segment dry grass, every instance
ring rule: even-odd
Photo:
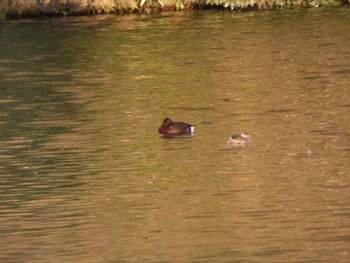
[[[89,1],[85,0],[86,4],[83,9],[90,10],[94,13],[101,13],[99,12],[108,13],[116,10],[116,5],[114,1],[115,0],[91,0]]]
[[[71,14],[90,13],[94,13],[109,12],[115,9],[115,0],[40,0],[40,8],[42,13],[55,14],[66,14],[64,15]],[[19,1],[24,1],[22,0],[16,0]]]
[[[39,14],[40,10],[38,3],[36,0],[2,0],[0,6],[0,11],[4,13],[9,16],[34,15],[35,15]]]
[[[5,14],[8,16],[35,15],[42,14],[63,15],[78,14],[92,14],[118,12],[131,12],[136,11],[143,12],[147,12],[155,10],[178,10],[212,6],[217,7],[221,6],[226,8],[235,9],[258,8],[258,9],[273,8],[284,6],[316,6],[330,4],[337,4],[349,2],[350,0],[0,0],[0,15]]]

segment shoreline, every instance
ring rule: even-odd
[[[350,0],[258,0],[165,0],[84,0],[16,0],[0,0],[0,19],[39,16],[73,16],[86,15],[109,14],[146,13],[146,14],[157,13],[164,11],[176,11],[200,9],[226,9],[234,11],[244,11],[270,9],[291,8],[301,7],[306,8],[312,8],[322,6],[349,6]]]

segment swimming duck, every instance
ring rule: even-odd
[[[165,118],[162,124],[158,129],[159,134],[169,135],[172,136],[181,135],[190,134],[194,132],[194,127],[193,125],[182,122],[173,122],[169,117]]]
[[[240,133],[242,134],[234,134],[231,136],[230,137],[227,143],[232,146],[246,146],[250,144],[251,140],[251,136],[249,134],[245,133]]]

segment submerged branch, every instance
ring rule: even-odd
[[[177,10],[201,8],[230,8],[231,10],[246,9],[265,9],[296,6],[313,7],[329,5],[348,5],[350,0],[0,0],[0,18],[8,16],[11,17],[41,15],[71,15],[88,14],[138,12],[144,12],[148,13],[153,11],[170,10]]]

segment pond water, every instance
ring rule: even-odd
[[[226,11],[197,11],[164,13],[155,15],[113,15],[85,17],[39,18],[1,21],[0,29],[0,262],[333,262],[350,262],[350,86],[350,9],[335,8],[233,13]],[[166,116],[195,125],[195,135],[165,140],[156,131]],[[253,140],[249,147],[228,147],[227,142],[230,134],[248,132]]]

